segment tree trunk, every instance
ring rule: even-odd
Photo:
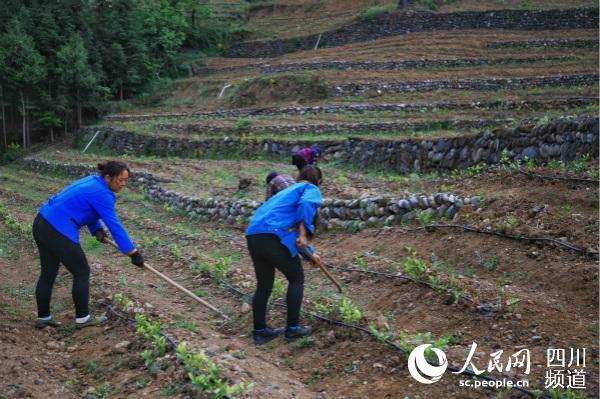
[[[30,118],[31,111],[28,96],[26,98],[26,113],[27,117],[26,121],[27,129],[27,144],[28,148],[31,147],[31,139],[30,135],[31,131],[31,116]]]
[[[78,87],[76,95],[77,100],[77,124],[78,128],[81,128],[82,126],[82,106],[80,98],[80,91]]]
[[[65,112],[64,121],[64,132],[65,138],[67,133],[67,128],[68,114],[69,113]]]
[[[22,109],[22,135],[23,149],[27,149],[26,129],[26,116],[25,105],[25,101],[22,90],[20,90],[21,101]]]
[[[54,144],[54,129],[52,126],[50,129],[50,136],[51,144]]]
[[[123,82],[122,84],[121,82],[119,91],[120,101],[123,101],[124,98],[123,93]]]
[[[7,150],[8,146],[7,147],[7,142],[6,121],[6,117],[4,100],[3,91],[3,87],[1,83],[0,85],[0,98],[1,106],[2,118],[3,138],[4,149]]]

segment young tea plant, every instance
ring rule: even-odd
[[[220,399],[241,397],[245,391],[251,389],[252,385],[243,383],[230,385],[220,377],[221,367],[203,352],[196,353],[188,349],[185,343],[181,343],[176,351],[177,356],[188,372],[188,377],[194,390],[206,393],[212,398],[216,398]]]
[[[362,315],[361,311],[358,308],[349,298],[343,297],[338,301],[338,312],[342,320],[347,323],[356,323],[361,319]]]
[[[412,248],[407,246],[405,249],[409,252],[409,256],[406,259],[404,263],[404,268],[407,274],[411,277],[417,280],[421,280],[424,276],[427,270],[427,263],[423,260],[418,257],[416,251],[412,250]]]

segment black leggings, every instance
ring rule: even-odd
[[[33,224],[33,235],[39,251],[41,266],[41,273],[36,288],[36,298],[38,310],[38,317],[50,317],[50,303],[53,287],[59,268],[61,261],[73,276],[72,296],[75,306],[77,319],[89,315],[88,305],[89,297],[89,281],[90,269],[85,255],[80,245],[73,242],[60,233],[38,213]]]
[[[300,318],[300,310],[303,296],[304,282],[304,272],[299,256],[291,257],[288,249],[282,244],[277,236],[272,234],[258,234],[247,237],[248,248],[253,262],[257,280],[257,286],[253,300],[254,329],[266,328],[266,313],[268,300],[272,290],[276,268],[283,273],[288,281],[287,300],[287,327],[298,326]]]

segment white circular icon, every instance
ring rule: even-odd
[[[446,355],[442,350],[435,348],[430,349],[437,355],[439,366],[434,366],[428,363],[426,359],[425,352],[432,344],[422,344],[415,348],[410,354],[408,360],[408,368],[412,377],[419,382],[426,384],[431,384],[439,381],[446,370],[448,366]]]

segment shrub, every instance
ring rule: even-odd
[[[251,120],[248,118],[240,118],[237,123],[236,128],[239,132],[248,131],[252,124]]]
[[[364,12],[361,16],[361,20],[365,21],[369,21],[373,20],[380,15],[387,12],[389,10],[385,7],[381,6],[374,6],[376,7],[371,7]]]
[[[419,280],[423,277],[427,269],[427,263],[423,260],[418,257],[416,251],[413,251],[410,247],[406,247],[410,255],[404,262],[404,268],[407,274],[414,279]]]
[[[10,145],[9,143],[7,150],[2,155],[0,159],[0,163],[11,162],[17,159],[21,156],[23,151],[19,145],[15,143],[11,143]]]

